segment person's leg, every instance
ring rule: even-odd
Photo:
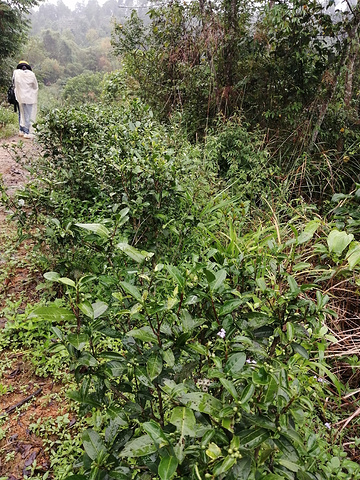
[[[29,134],[30,132],[31,122],[32,104],[24,104],[22,105],[23,109],[23,117],[24,115],[23,122],[23,130],[25,134]]]
[[[24,136],[25,132],[24,127],[22,125],[21,119],[20,106],[18,106],[18,110],[19,126],[19,136]]]

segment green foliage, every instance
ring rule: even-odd
[[[358,204],[359,204],[360,194],[359,186],[357,183],[356,188],[352,193],[346,194],[335,194],[332,199],[332,202],[336,204],[334,208],[331,213],[333,214],[336,225],[338,229],[342,229],[346,228],[349,232],[353,233],[357,233],[360,223],[359,209]]]
[[[189,206],[186,189],[191,183],[178,159],[192,149],[175,149],[177,138],[165,137],[166,130],[155,122],[149,110],[136,100],[118,110],[95,107],[79,110],[51,112],[39,131],[47,150],[45,160],[58,166],[55,177],[62,187],[58,189],[50,174],[40,193],[30,188],[21,195],[30,203],[35,202],[37,213],[57,214],[45,233],[56,254],[65,255],[59,270],[46,272],[45,279],[66,296],[69,309],[57,301],[33,309],[29,320],[51,325],[55,351],[66,353],[79,388],[68,393],[70,398],[78,403],[83,417],[95,410],[97,423],[83,432],[82,441],[85,454],[70,478],[141,478],[145,474],[162,478],[277,478],[334,479],[358,474],[359,466],[347,459],[340,461],[344,454],[331,437],[331,425],[337,422],[336,407],[328,411],[323,405],[330,394],[341,396],[345,389],[325,360],[324,352],[332,338],[323,322],[335,314],[328,305],[330,298],[320,288],[330,278],[352,276],[359,268],[358,246],[353,234],[333,225],[323,226],[316,217],[300,229],[297,217],[280,226],[272,210],[275,225],[248,229],[251,209],[242,201],[218,187],[210,202],[200,197],[190,211],[193,231],[181,240],[187,245],[176,263],[170,261],[162,223],[172,224],[171,236],[178,241],[186,220],[183,213]],[[205,149],[207,165],[228,161],[229,187],[238,175],[239,191],[252,178],[249,189],[260,190],[267,156],[252,155],[249,146],[257,137],[247,136],[241,123],[232,121],[210,139]],[[94,197],[98,201],[80,222],[79,215]],[[146,230],[139,235],[138,222],[146,218]],[[161,189],[161,197],[156,197],[155,181]],[[103,204],[111,201],[112,209],[104,209]],[[153,249],[155,237],[162,247]],[[318,241],[307,250],[317,234]]]
[[[18,131],[18,116],[13,111],[13,107],[7,108],[0,106],[0,138],[6,138],[10,136]]]
[[[32,229],[32,235],[49,248],[52,256],[52,263],[57,258],[62,265],[61,270],[64,274],[69,267],[81,273],[98,265],[97,272],[105,272],[108,268],[117,270],[122,264],[122,250],[114,246],[122,244],[135,245],[139,243],[151,252],[165,252],[170,257],[183,247],[184,239],[188,236],[188,243],[197,242],[192,229],[194,217],[206,202],[212,173],[205,173],[199,151],[191,148],[185,140],[156,122],[150,109],[135,99],[119,108],[99,106],[85,106],[80,110],[70,109],[50,111],[37,127],[39,139],[43,142],[45,155],[40,162],[33,162],[33,176],[37,179],[19,194],[19,200],[30,208],[29,212],[16,206],[16,215],[20,220],[24,233],[34,224],[47,226],[40,236]],[[85,232],[78,224],[88,224],[92,222],[99,224],[98,232]],[[100,232],[100,226],[104,235],[100,235],[102,243],[101,248],[91,246],[91,239]],[[81,237],[85,247],[81,252],[75,247]],[[194,198],[200,203],[193,205]]]
[[[26,59],[32,66],[37,76],[40,85],[45,85],[44,94],[40,97],[39,106],[43,111],[54,107],[54,98],[60,101],[56,106],[61,104],[61,93],[66,81],[88,71],[95,75],[100,72],[109,72],[119,67],[119,61],[111,55],[110,34],[113,17],[121,19],[126,10],[118,8],[117,0],[108,0],[105,4],[100,6],[95,0],[83,5],[79,3],[76,7],[76,14],[61,1],[57,5],[49,4],[40,5],[37,9],[33,9],[29,12],[30,7],[39,2],[10,2],[15,5],[16,9],[20,9],[22,4],[27,5],[27,19],[21,25],[21,29],[31,22],[31,28],[28,38],[23,37],[16,46],[12,45],[18,57],[9,59],[3,66],[4,85],[9,85],[11,73],[20,58]],[[7,33],[3,31],[3,44],[12,42],[15,31]],[[99,97],[100,92],[93,89],[94,85],[92,81],[90,92],[95,93],[89,101]],[[82,94],[89,93],[86,88]]]
[[[70,32],[57,32],[50,29],[44,29],[41,36],[31,37],[28,43],[22,47],[22,56],[28,59],[37,75],[39,81],[43,83],[47,86],[52,85],[59,81],[63,84],[70,78],[75,77],[84,72],[106,72],[118,66],[118,62],[109,59],[110,39],[95,39],[92,46],[85,48],[81,48],[79,44],[74,39]]]
[[[276,167],[270,163],[269,153],[264,148],[263,140],[258,133],[249,131],[249,126],[244,125],[239,117],[235,116],[234,118],[227,120],[220,119],[213,134],[207,134],[204,152],[207,160],[218,166],[218,170],[220,175],[239,185],[239,187],[234,189],[242,194],[245,199],[255,195],[258,200],[267,193],[270,196],[277,187],[275,181],[271,183],[271,176],[275,179]]]
[[[71,419],[70,414],[66,413],[57,417],[39,418],[35,423],[29,424],[29,431],[41,439],[44,446],[44,451],[49,453],[52,452],[51,465],[51,472],[59,480],[65,479],[71,472],[71,465],[81,453],[81,435],[79,431],[81,427],[86,428],[86,423],[83,425],[75,422],[75,418]],[[36,479],[44,479],[41,475],[32,477]]]
[[[295,123],[297,114],[302,114],[305,106],[309,106],[319,93],[323,75],[326,69],[330,69],[339,51],[340,45],[336,42],[335,31],[339,28],[327,11],[320,3],[314,1],[304,4],[303,1],[294,0],[286,4],[280,2],[272,6],[266,5],[264,9],[264,15],[258,25],[258,43],[259,53],[264,63],[256,66],[261,68],[258,80],[260,91],[264,92],[266,81],[268,89],[272,92],[268,98],[263,115],[268,119],[281,116],[282,121]],[[266,48],[265,43],[270,41],[270,48]],[[257,88],[250,95],[257,94]],[[328,41],[331,36],[332,42]]]
[[[173,2],[170,15],[166,15],[167,9],[163,7],[151,10],[150,15],[152,22],[146,26],[134,11],[125,24],[115,23],[114,31],[112,37],[112,43],[117,54],[123,56],[125,60],[125,71],[139,83],[140,87],[139,94],[154,110],[162,119],[167,118],[178,110],[182,112],[184,125],[189,129],[189,136],[203,131],[209,113],[214,114],[216,108],[214,103],[212,82],[214,74],[207,63],[201,59],[204,39],[200,38],[199,26],[197,22],[191,20],[197,17],[197,6],[193,3],[188,6],[182,5],[178,2]],[[178,43],[179,38],[184,38],[184,46]]]
[[[31,430],[43,438],[45,448],[52,452],[52,475],[66,480],[158,479],[327,480],[360,478],[360,468],[344,452],[347,422],[343,420],[342,402],[352,383],[337,377],[330,348],[335,339],[330,328],[348,293],[353,296],[345,314],[358,316],[357,296],[360,270],[357,102],[349,77],[357,68],[345,70],[354,53],[357,6],[352,16],[340,12],[337,21],[317,2],[289,1],[265,4],[232,1],[178,3],[151,9],[148,25],[134,13],[123,25],[116,22],[112,42],[125,67],[111,74],[81,73],[109,70],[106,45],[92,23],[100,11],[96,1],[90,3],[86,20],[82,6],[78,6],[79,31],[57,33],[51,27],[29,46],[44,82],[61,84],[68,78],[64,91],[67,108],[43,108],[44,118],[36,125],[42,156],[28,167],[33,180],[11,200],[3,189],[2,199],[18,223],[19,239],[33,238],[37,265],[44,273],[42,301],[19,312],[20,301],[7,303],[3,311],[7,322],[0,336],[1,349],[32,347],[31,359],[36,375],[77,381],[69,387],[68,396],[78,408],[79,424],[75,434],[68,432],[69,415],[32,424]],[[87,51],[76,45],[75,34],[86,31]],[[68,19],[68,9],[59,4],[58,25]],[[303,199],[287,200],[302,195],[320,205],[306,205]],[[347,360],[350,369],[356,366],[357,356]],[[3,111],[6,124],[15,118]],[[337,285],[341,285],[341,298],[336,298]],[[352,432],[352,443],[360,443]]]
[[[104,75],[102,95],[103,102],[116,102],[121,103],[134,96],[138,96],[138,87],[132,79],[127,76],[124,70],[118,70]]]
[[[39,117],[51,110],[61,107],[63,103],[63,98],[61,88],[62,88],[57,82],[57,84],[49,86],[45,88],[41,88],[39,91],[38,100],[38,107]]]
[[[54,364],[44,358],[50,352],[63,363],[65,357],[77,384],[67,395],[78,405],[83,424],[81,457],[69,468],[68,463],[62,471],[72,479],[200,479],[207,478],[255,480],[259,479],[318,480],[359,477],[359,465],[348,459],[342,447],[343,437],[336,428],[341,418],[341,398],[347,387],[336,377],[326,349],[335,341],[327,326],[336,315],[330,295],[334,281],[346,282],[357,291],[360,268],[360,248],[358,240],[358,192],[333,196],[335,207],[324,221],[315,208],[300,201],[286,204],[286,185],[275,187],[280,175],[266,149],[262,148],[262,136],[239,116],[220,120],[202,144],[191,145],[177,127],[175,114],[167,127],[154,118],[152,110],[135,97],[109,106],[100,104],[49,111],[37,128],[43,154],[30,168],[34,181],[17,194],[24,208],[9,199],[22,238],[32,234],[48,289],[46,300],[21,315],[14,314],[3,331],[4,346],[42,339],[46,350],[34,356],[39,373],[51,372]],[[115,98],[127,84],[122,74],[111,76],[104,93]],[[78,455],[79,437],[68,448]]]
[[[36,11],[33,10],[31,14],[31,36],[40,36],[45,29],[50,29],[54,32],[63,32],[70,37],[72,37],[75,43],[83,48],[86,48],[94,45],[94,41],[108,37],[110,37],[112,22],[114,18],[121,21],[130,13],[131,7],[127,10],[119,7],[117,0],[108,0],[100,5],[98,1],[91,0],[87,2],[74,4],[75,10],[68,7],[64,2],[50,3],[46,3],[40,6]],[[143,1],[140,1],[138,5],[147,4]],[[147,13],[144,9],[143,14]]]
[[[346,460],[340,463],[332,459],[344,455],[331,441],[329,426],[334,420],[333,414],[323,407],[331,387],[341,394],[343,387],[325,362],[323,353],[330,338],[323,326],[324,316],[334,314],[327,307],[329,298],[312,285],[298,283],[285,264],[292,264],[291,245],[309,241],[315,230],[311,226],[305,235],[296,237],[286,244],[276,243],[274,229],[261,230],[241,238],[232,237],[235,249],[219,243],[200,259],[176,265],[146,266],[144,254],[128,255],[137,263],[123,271],[124,279],[112,294],[115,301],[108,305],[86,301],[83,278],[77,282],[54,273],[45,275],[50,280],[63,283],[72,306],[69,316],[76,310],[77,330],[63,332],[53,327],[54,334],[69,353],[79,389],[68,394],[80,404],[83,416],[94,407],[102,412],[96,428],[84,431],[82,439],[85,452],[81,473],[98,478],[124,478],[132,472],[133,478],[141,478],[144,472],[164,478],[236,478],[253,479],[260,475],[270,478],[295,478],[295,474],[308,479],[346,478],[349,472],[359,474],[359,465]],[[33,312],[34,316],[46,319],[48,314],[62,319],[65,312],[51,306]],[[336,250],[341,255],[345,249],[340,234],[339,241],[328,235],[329,255]],[[103,341],[106,337],[110,341],[105,348]],[[320,435],[327,439],[321,444]]]
[[[39,4],[39,0],[12,0],[0,3],[0,27],[2,40],[0,47],[0,85],[3,86],[8,84],[8,75],[6,74],[7,60],[18,52],[26,39],[26,35],[29,27],[29,24],[26,18],[26,14],[28,14],[31,7]]]
[[[313,202],[325,207],[326,201],[330,201],[332,196],[337,192],[342,192],[345,194],[353,189],[354,185],[359,177],[360,172],[357,162],[357,147],[354,146],[351,156],[332,151],[323,151],[315,152],[310,155],[306,153],[302,155],[294,157],[290,160],[287,158],[281,161],[280,169],[287,169],[286,181],[288,190],[295,197],[300,194],[304,196],[309,202]],[[285,160],[288,163],[284,165]]]
[[[305,169],[305,179],[312,179],[320,155],[330,158],[329,167],[316,176],[315,190],[321,196],[326,189],[324,177],[333,165],[339,176],[339,184],[344,179],[345,189],[349,187],[350,168],[341,168],[338,161],[342,156],[351,159],[351,166],[356,169],[358,152],[358,111],[356,63],[358,36],[357,30],[358,9],[337,11],[336,15],[332,12],[333,2],[306,2],[294,0],[288,2],[192,2],[184,4],[175,1],[169,6],[150,10],[151,23],[145,25],[134,12],[127,22],[115,24],[112,40],[115,52],[124,60],[125,71],[139,83],[139,95],[151,105],[156,115],[167,120],[181,112],[183,126],[191,139],[205,135],[221,111],[228,119],[240,110],[245,123],[255,130],[262,129],[267,146],[274,159],[284,172],[297,172],[303,152],[311,155]],[[304,188],[304,194],[308,195],[306,182],[300,181],[299,189]]]
[[[67,104],[75,106],[83,105],[85,103],[94,103],[98,102],[102,91],[102,85],[103,75],[100,73],[85,72],[67,81],[63,91],[63,96]]]

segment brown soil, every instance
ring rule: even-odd
[[[66,404],[61,406],[60,400],[61,386],[55,384],[49,379],[38,378],[34,375],[31,363],[22,352],[10,354],[2,354],[2,361],[9,366],[1,376],[1,390],[0,394],[1,422],[2,426],[0,432],[3,438],[0,442],[0,475],[10,480],[19,480],[29,476],[33,468],[33,474],[45,474],[50,468],[50,460],[42,439],[32,432],[29,426],[39,421],[43,423],[49,417],[55,418],[60,415],[66,413]],[[36,459],[36,468],[33,467]],[[50,474],[49,478],[53,478]]]
[[[41,378],[36,376],[28,352],[24,351],[1,351],[0,357],[0,479],[18,480],[51,471],[49,456],[42,439],[30,430],[30,425],[45,420],[50,417],[54,418],[67,412],[67,405],[61,393],[62,386],[55,384],[51,378]],[[0,328],[5,326],[9,309],[4,308],[9,300],[13,302],[20,301],[17,313],[23,313],[25,304],[35,303],[37,299],[36,285],[43,281],[42,277],[31,265],[28,256],[32,246],[31,242],[17,246],[16,241],[16,225],[8,220],[10,211],[0,204],[0,279]],[[0,142],[0,177],[11,199],[15,192],[25,184],[29,176],[26,167],[34,156],[40,152],[35,142],[29,140],[21,141],[20,137],[14,137]],[[13,247],[9,249],[9,239],[13,239]],[[53,478],[50,472],[49,479]]]
[[[0,310],[4,307],[7,299],[16,300],[21,298],[32,299],[34,303],[37,299],[36,286],[40,281],[40,275],[33,271],[28,260],[28,253],[32,247],[31,242],[23,242],[17,246],[16,231],[16,225],[10,222],[9,218],[12,212],[9,208],[0,203],[0,273],[1,277],[0,288]],[[29,176],[26,166],[30,164],[33,157],[39,154],[39,148],[33,141],[21,141],[19,137],[13,137],[0,143],[0,177],[5,188],[8,196],[13,199],[15,192],[23,187]],[[0,312],[0,328],[6,320]],[[13,239],[13,248],[9,252],[9,239]]]

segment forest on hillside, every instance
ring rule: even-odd
[[[95,0],[91,0],[86,3],[76,5],[75,10],[71,10],[61,0],[56,4],[44,4],[31,11],[30,16],[31,24],[30,41],[23,53],[36,70],[42,81],[47,85],[55,84],[59,79],[63,85],[67,79],[81,74],[85,71],[90,72],[109,72],[119,65],[111,54],[110,38],[114,21],[124,22],[134,7],[138,10],[141,17],[146,17],[147,8],[152,3],[141,1],[137,2],[116,0],[107,0],[102,6]]]
[[[359,330],[360,320],[360,185],[359,52],[360,6],[357,1],[277,0],[262,1],[210,0],[156,2],[146,11],[135,7],[126,18],[115,13],[122,4],[108,0],[102,7],[92,0],[71,14],[60,0],[56,6],[41,6],[31,14],[32,28],[22,52],[32,63],[42,83],[43,102],[35,128],[41,154],[30,162],[18,157],[32,178],[13,198],[2,187],[2,201],[17,229],[17,239],[7,251],[31,240],[31,267],[41,274],[38,302],[29,301],[23,311],[10,298],[2,313],[7,322],[0,332],[1,352],[25,351],[37,375],[62,381],[69,408],[76,413],[71,432],[62,416],[52,437],[40,422],[30,427],[49,450],[49,469],[45,472],[34,466],[31,478],[38,480],[172,480],[360,480]],[[3,102],[0,112],[3,128],[17,129],[17,118]]]
[[[41,84],[52,88],[48,90],[56,97],[57,101],[61,99],[64,86],[69,79],[81,75],[85,76],[85,83],[89,82],[87,88],[94,99],[99,92],[99,85],[103,73],[112,71],[119,67],[120,63],[112,53],[110,41],[112,29],[115,21],[124,23],[134,9],[138,12],[140,17],[147,21],[147,13],[152,3],[141,0],[137,2],[117,0],[108,0],[101,5],[95,0],[76,4],[76,8],[72,10],[60,0],[55,4],[42,4],[42,2],[31,2],[25,13],[19,8],[19,15],[24,14],[19,24],[19,29],[27,27],[28,41],[24,42],[18,30],[11,27],[12,43],[13,52],[9,50],[10,54],[16,53],[16,58],[6,57],[6,45],[2,55],[4,63],[2,70],[2,83],[9,83],[13,68],[20,58],[26,58],[33,68]],[[8,22],[14,25],[15,19],[9,16]],[[45,96],[44,104],[49,104],[49,99]]]
[[[74,12],[60,1],[56,4],[43,4],[30,12],[31,28],[29,32],[29,41],[21,53],[33,66],[40,80],[45,86],[57,85],[58,98],[67,80],[82,74],[91,78],[91,74],[109,72],[118,67],[119,63],[111,53],[110,37],[114,21],[122,22],[131,14],[132,6],[131,2],[126,4],[117,0],[108,0],[101,7],[96,0],[92,0],[85,4],[77,4]],[[99,83],[101,75],[95,75],[92,84]],[[142,3],[139,2],[138,10],[143,11]]]

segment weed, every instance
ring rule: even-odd
[[[81,446],[81,436],[79,432],[83,426],[82,422],[78,423],[74,418],[70,418],[69,412],[54,418],[50,417],[46,418],[40,418],[34,423],[30,424],[29,430],[37,436],[42,439],[45,451],[49,453],[51,457],[50,469],[55,478],[62,480],[71,472],[73,465],[82,453]]]
[[[15,458],[16,452],[14,451],[10,452],[8,452],[5,456],[5,462],[7,462],[11,461]]]
[[[16,134],[18,130],[18,116],[14,112],[12,107],[6,108],[0,105],[0,139],[5,139],[12,135]]]

